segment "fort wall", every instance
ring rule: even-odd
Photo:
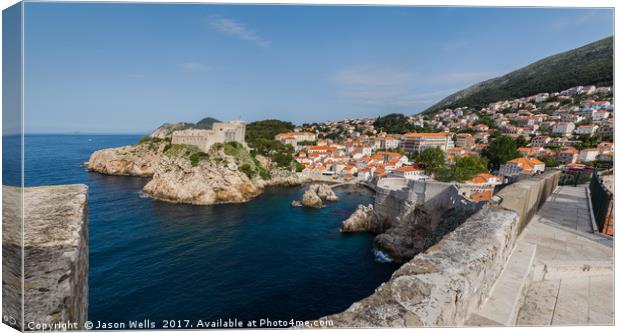
[[[197,147],[202,151],[206,153],[214,144],[234,141],[236,142],[245,143],[245,123],[238,121],[230,121],[232,122],[220,123],[214,123],[212,129],[191,129],[176,131],[172,133],[172,144],[178,144],[193,145]]]

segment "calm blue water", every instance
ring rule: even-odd
[[[139,193],[148,179],[129,177],[105,176],[87,172],[80,166],[95,150],[135,143],[140,137],[124,135],[32,135],[25,138],[26,154],[26,186],[84,183],[89,186],[90,257],[90,292],[89,319],[93,321],[161,320],[168,319],[212,320],[217,318],[305,320],[344,310],[352,303],[371,294],[380,283],[387,280],[397,266],[375,261],[372,252],[372,236],[368,234],[341,235],[338,229],[340,222],[351,214],[358,204],[370,202],[371,198],[342,190],[336,191],[341,200],[320,211],[290,207],[290,201],[301,196],[301,188],[272,188],[250,203],[207,206],[175,205],[146,198]]]

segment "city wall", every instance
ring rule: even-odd
[[[552,171],[535,178],[505,187],[496,195],[502,199],[500,204],[489,204],[473,215],[453,231],[444,236],[439,242],[422,253],[417,255],[394,272],[390,280],[377,288],[374,294],[352,305],[344,312],[325,317],[339,327],[405,327],[428,326],[461,326],[472,312],[478,310],[483,304],[504,267],[511,253],[519,233],[556,187],[559,179],[559,172]]]
[[[3,185],[3,312],[4,322],[18,329],[27,330],[61,330],[62,328],[48,326],[63,323],[72,323],[66,329],[82,329],[88,313],[88,209],[87,198],[88,188],[84,185],[64,185],[23,188],[23,220],[20,210],[13,207],[20,207],[22,189]],[[24,230],[22,250],[22,222]],[[22,255],[24,264],[23,272],[21,267]],[[22,314],[22,292],[24,300]]]

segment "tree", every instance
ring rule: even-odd
[[[490,128],[494,128],[495,127],[495,123],[491,117],[487,115],[481,115],[478,120],[474,121],[473,124],[474,125],[484,124]]]
[[[453,176],[454,180],[461,182],[468,180],[480,173],[488,172],[487,167],[488,162],[483,158],[477,155],[467,155],[465,156],[457,156],[455,159]]]
[[[517,147],[518,148],[525,147],[527,145],[528,141],[521,135],[516,139],[515,143]]]
[[[431,174],[433,174],[441,169],[445,167],[446,163],[445,157],[445,153],[438,146],[433,148],[428,148],[421,152],[417,157],[416,162],[421,165]]]
[[[579,149],[595,148],[600,143],[599,139],[593,136],[587,135],[580,135],[578,138],[579,141],[581,141]]]
[[[500,135],[494,140],[483,150],[482,155],[484,157],[489,161],[489,169],[494,170],[499,169],[500,166],[510,160],[520,157],[515,140],[510,137],[504,135]]]
[[[546,167],[555,167],[559,166],[559,162],[555,159],[551,158],[541,158],[541,161],[544,162]]]
[[[375,128],[384,131],[388,133],[395,133],[402,134],[410,131],[411,129],[410,125],[407,118],[402,114],[397,113],[393,113],[382,117],[378,117],[373,124]]]

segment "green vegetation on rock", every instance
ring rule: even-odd
[[[201,160],[204,160],[208,159],[208,154],[207,154],[203,152],[197,152],[190,155],[190,160],[192,167],[197,167]]]
[[[259,154],[268,157],[280,167],[288,169],[297,168],[296,162],[293,157],[294,150],[292,146],[283,144],[274,138],[278,134],[292,131],[294,127],[293,123],[270,119],[251,123],[246,126],[246,141],[253,150],[251,154]]]

